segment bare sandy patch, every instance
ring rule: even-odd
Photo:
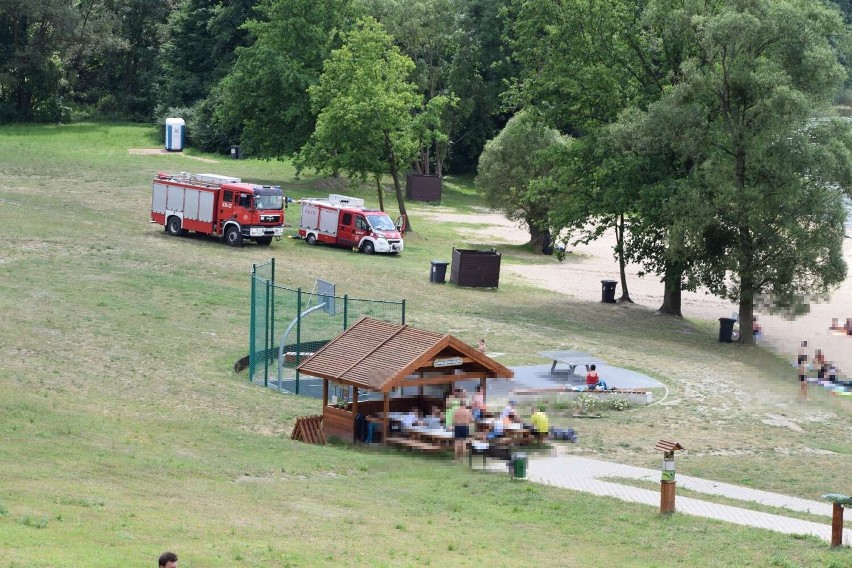
[[[179,155],[186,158],[208,163],[219,163],[219,161],[214,159],[192,156],[182,152],[169,151],[163,148],[131,148],[127,151],[132,155]]]
[[[808,340],[811,357],[816,349],[822,349],[828,359],[835,362],[843,374],[852,376],[852,337],[829,332],[831,319],[837,317],[842,323],[848,317],[852,317],[852,279],[848,278],[823,302],[811,305],[809,313],[794,320],[766,314],[757,315],[763,332],[759,340],[764,346],[782,353],[792,361],[802,340]],[[614,254],[615,235],[610,232],[592,243],[570,247],[564,261],[560,262],[554,257],[542,257],[537,264],[503,264],[502,269],[523,278],[537,287],[591,302],[601,301],[601,280],[620,280],[617,260]],[[485,209],[478,210],[473,214],[458,214],[446,208],[435,207],[419,211],[420,215],[434,221],[470,225],[459,229],[461,233],[486,243],[519,245],[528,242],[530,233],[500,213]],[[736,317],[737,309],[735,304],[700,290],[696,292],[684,292],[682,296],[682,312],[684,317],[712,321],[725,317]],[[663,286],[656,275],[640,276],[641,266],[629,263],[626,268],[629,294],[635,304],[654,311],[662,304]],[[852,239],[845,239],[844,256],[848,265],[852,266]],[[615,297],[622,295],[620,282]]]

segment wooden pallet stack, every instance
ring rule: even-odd
[[[322,415],[298,417],[292,434],[291,439],[313,444],[319,444],[324,445],[326,442],[322,427]]]

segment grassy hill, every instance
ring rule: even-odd
[[[659,517],[654,509],[480,473],[442,460],[334,444],[320,448],[288,440],[296,416],[317,413],[318,401],[266,392],[232,371],[233,363],[247,352],[250,265],[276,257],[279,282],[310,287],[316,277],[335,279],[338,292],[358,297],[407,298],[408,324],[454,334],[472,343],[483,334],[505,364],[542,362],[536,351],[571,346],[659,378],[670,390],[664,403],[581,423],[582,443],[570,451],[655,468],[661,458],[652,446],[658,438],[676,439],[689,449],[678,461],[678,472],[814,499],[829,491],[850,492],[848,472],[852,469],[852,412],[838,400],[817,392],[807,404],[795,405],[797,386],[790,365],[763,351],[715,343],[715,323],[660,318],[639,307],[611,306],[540,291],[504,272],[499,291],[474,290],[428,284],[429,259],[449,258],[451,247],[484,246],[461,235],[455,225],[425,222],[417,216],[434,205],[411,205],[415,231],[398,257],[371,257],[286,239],[266,247],[230,248],[210,238],[171,238],[149,220],[150,180],[157,171],[204,171],[281,184],[295,198],[346,189],[375,203],[374,191],[340,188],[328,180],[294,179],[290,164],[203,156],[219,163],[200,162],[184,155],[131,155],[127,149],[161,146],[154,130],[132,125],[83,124],[0,129],[0,433],[0,566],[152,566],[163,549],[178,551],[182,568],[217,566],[516,566],[852,566],[849,549],[830,551],[825,543],[683,516]],[[467,212],[478,203],[469,181],[448,179],[443,206]],[[557,262],[531,255],[521,247],[501,247],[504,262]]]

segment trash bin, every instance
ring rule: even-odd
[[[528,459],[526,453],[514,453],[511,458],[511,464],[512,478],[517,478],[522,479],[526,477]]]
[[[601,280],[602,288],[602,303],[616,303],[615,296],[617,281],[611,280]]]
[[[429,282],[436,283],[445,283],[446,273],[449,262],[443,261],[431,260],[430,278]]]
[[[733,341],[732,337],[734,324],[736,320],[732,318],[719,318],[720,327],[719,330],[719,337],[718,342],[725,342],[730,343]]]
[[[236,145],[232,145],[230,148],[230,152],[231,158],[236,159],[241,159],[242,157],[241,150],[240,146]]]

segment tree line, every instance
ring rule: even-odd
[[[406,213],[399,180],[403,172],[435,173],[477,171],[476,184],[488,202],[529,227],[533,250],[548,250],[557,238],[576,243],[613,232],[621,271],[623,301],[631,300],[623,266],[636,261],[663,283],[662,312],[680,315],[680,292],[701,286],[739,303],[741,321],[751,321],[754,305],[795,312],[845,278],[842,199],[852,185],[852,136],[847,121],[838,118],[835,106],[848,81],[850,3],[815,0],[269,0],[0,0],[0,122],[30,121],[59,122],[93,117],[148,121],[179,115],[187,120],[189,143],[204,150],[224,152],[234,143],[248,156],[293,159],[297,166],[377,185],[390,175],[402,214]]]

